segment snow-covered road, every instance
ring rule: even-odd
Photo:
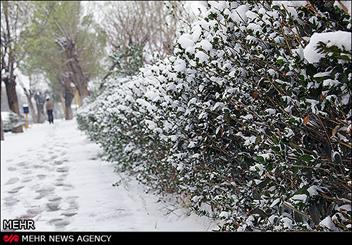
[[[125,174],[115,172],[112,164],[102,161],[99,157],[100,150],[97,145],[89,141],[83,133],[78,130],[75,121],[56,121],[54,125],[45,124],[33,126],[22,134],[5,134],[5,141],[1,142],[1,219],[29,218],[35,220],[36,231],[151,231],[155,230],[170,231],[202,231],[216,229],[215,222],[205,217],[200,217],[194,214],[189,215],[188,211],[171,201],[161,199],[154,195],[145,193],[146,187],[137,183],[135,179]],[[120,183],[114,187],[112,183]]]

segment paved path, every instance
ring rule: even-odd
[[[45,124],[34,126],[22,134],[5,134],[5,142],[1,143],[1,219],[29,218],[34,220],[37,230],[106,230],[111,231],[132,230],[191,230],[198,231],[216,228],[214,222],[208,218],[196,216],[172,201],[166,201],[154,195],[145,193],[146,187],[138,184],[134,178],[121,173],[115,173],[113,165],[102,161],[99,157],[100,150],[97,145],[89,141],[76,127],[75,121],[56,121],[54,125]],[[119,185],[113,186],[113,182]]]

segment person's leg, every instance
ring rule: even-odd
[[[53,110],[50,110],[50,122],[53,123]]]
[[[50,110],[47,110],[47,114],[49,125],[51,121],[50,118]]]

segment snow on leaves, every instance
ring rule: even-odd
[[[132,171],[143,182],[163,191],[180,193],[189,197],[191,208],[200,213],[224,219],[221,230],[347,230],[351,229],[350,189],[351,131],[352,114],[351,109],[351,72],[349,68],[351,60],[351,49],[345,37],[351,34],[350,15],[337,7],[326,8],[323,4],[309,4],[305,1],[275,1],[272,5],[265,2],[210,2],[206,14],[193,24],[191,31],[180,36],[174,50],[174,55],[151,66],[144,67],[139,75],[128,80],[113,77],[99,97],[81,109],[77,119],[81,129],[102,146],[108,159],[117,163],[117,167]]]

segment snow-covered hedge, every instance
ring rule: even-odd
[[[318,2],[312,5],[305,1],[276,1],[272,3],[251,1],[224,2],[209,2],[208,11],[205,17],[194,23],[190,33],[183,33],[174,49],[174,55],[154,65],[143,68],[140,74],[130,79],[112,79],[98,98],[82,108],[77,118],[81,129],[102,146],[108,159],[117,163],[118,167],[135,173],[140,180],[162,191],[178,193],[183,201],[198,212],[223,219],[222,230],[328,230],[336,231],[351,230],[351,119],[351,16],[333,2]]]

